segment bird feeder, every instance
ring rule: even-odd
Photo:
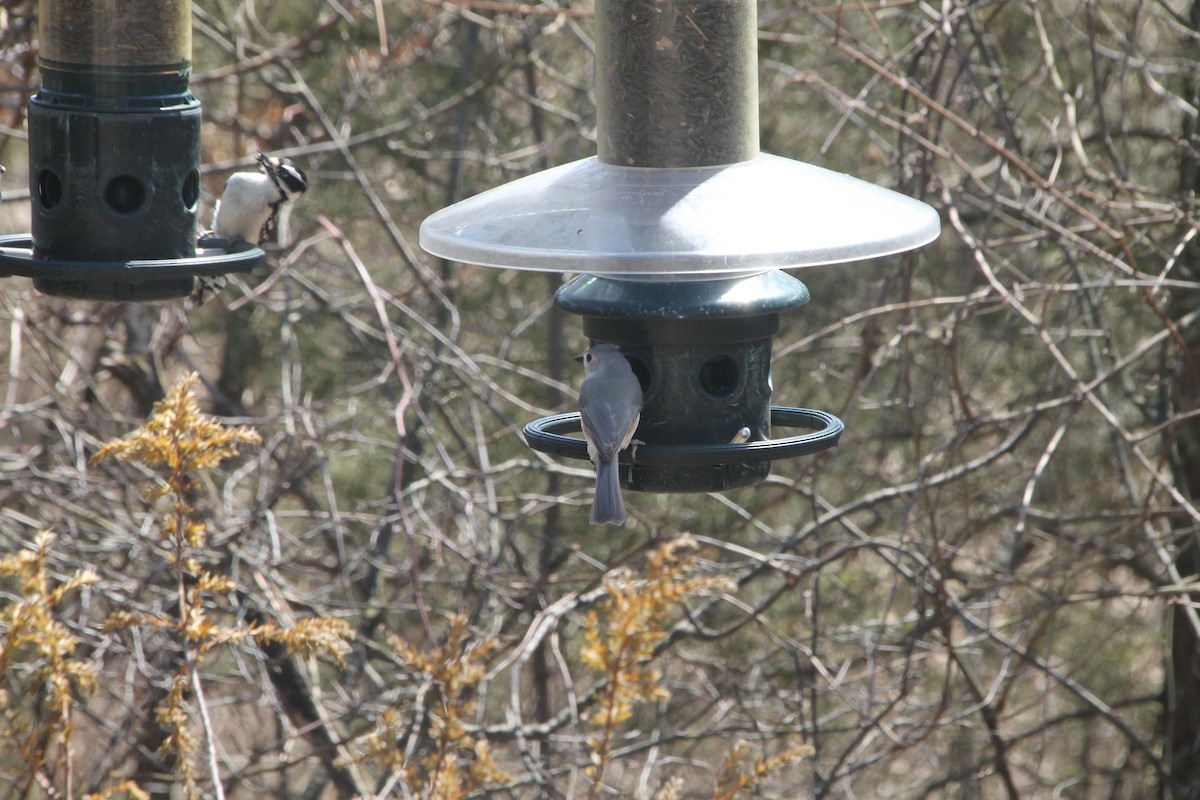
[[[584,331],[592,341],[617,343],[643,384],[645,402],[636,436],[643,444],[622,454],[622,486],[643,491],[715,491],[751,484],[766,478],[772,460],[817,452],[836,444],[844,426],[834,415],[811,409],[771,405],[771,344],[783,313],[809,301],[805,285],[782,270],[874,258],[915,248],[936,239],[941,226],[935,210],[921,202],[837,172],[759,152],[756,13],[754,0],[655,0],[596,0],[597,156],[531,175],[443,209],[423,221],[420,244],[435,256],[484,266],[583,273],[556,292],[556,304],[583,317]],[[530,422],[524,433],[533,449],[587,459],[577,413]],[[778,428],[799,428],[802,434],[772,439]]]
[[[39,7],[41,88],[29,103],[29,174],[32,215],[32,234],[0,237],[0,274],[32,277],[37,290],[47,294],[101,300],[151,300],[188,295],[196,276],[249,270],[264,254],[257,247],[230,252],[219,242],[197,242],[197,222],[200,194],[201,105],[188,91],[191,66],[191,0],[106,0],[42,0]]]

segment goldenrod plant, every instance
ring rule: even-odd
[[[604,595],[597,609],[588,613],[584,625],[585,644],[579,653],[584,664],[602,675],[605,683],[588,718],[599,732],[588,739],[592,763],[585,772],[592,782],[589,797],[599,797],[605,770],[611,760],[613,740],[621,725],[631,718],[636,704],[663,702],[671,697],[659,670],[651,665],[657,647],[666,637],[675,612],[692,596],[733,588],[727,581],[715,576],[697,572],[696,545],[694,538],[682,536],[664,544],[648,553],[644,578],[627,571],[620,571],[605,578],[603,585]]]
[[[460,800],[480,790],[502,787],[512,779],[496,763],[487,739],[469,731],[466,718],[476,710],[475,695],[481,681],[485,678],[487,661],[497,644],[494,640],[472,641],[465,616],[457,615],[452,618],[443,644],[427,652],[416,650],[397,636],[390,636],[388,641],[393,652],[406,667],[416,672],[430,683],[432,690],[427,699],[429,748],[407,757],[405,750],[404,733],[412,721],[395,709],[384,710],[374,731],[360,741],[360,759],[375,761],[391,771],[390,784],[397,784],[403,795],[429,800]]]
[[[757,758],[747,765],[747,746],[743,743],[738,743],[729,752],[717,780],[717,786],[712,800],[735,800],[746,792],[751,791],[770,775],[789,764],[814,755],[815,749],[810,744],[797,744],[788,746],[774,755]]]
[[[435,800],[460,800],[493,792],[517,791],[533,779],[528,773],[514,777],[498,764],[481,721],[477,701],[489,676],[512,666],[512,660],[501,659],[501,667],[489,662],[503,647],[499,637],[473,634],[464,615],[452,615],[441,645],[422,651],[394,634],[388,637],[388,652],[422,688],[409,696],[415,701],[402,707],[393,704],[380,712],[373,729],[357,740],[355,761],[383,767],[381,795]],[[596,732],[586,738],[586,786],[577,791],[562,772],[559,778],[541,776],[572,798],[610,796],[616,788],[604,785],[604,772],[614,759],[614,743],[640,705],[670,700],[661,671],[653,665],[658,646],[664,643],[688,600],[736,588],[731,582],[701,569],[696,540],[684,535],[649,551],[643,568],[624,567],[608,571],[598,590],[577,593],[572,603],[597,603],[583,618],[580,661],[600,678],[594,690],[587,694],[585,717]],[[722,800],[748,796],[760,783],[787,765],[813,753],[809,745],[784,746],[779,753],[750,761],[746,746],[733,747],[720,770],[712,798]],[[697,788],[686,786],[681,777],[667,776],[655,800],[677,800]]]
[[[588,613],[584,626],[585,643],[580,652],[583,663],[602,675],[605,682],[588,717],[599,732],[588,739],[592,762],[586,773],[591,782],[588,798],[601,797],[604,772],[612,757],[613,742],[622,725],[632,717],[637,704],[662,702],[671,698],[660,670],[651,665],[658,647],[669,635],[669,626],[691,597],[733,590],[736,586],[723,578],[699,572],[696,540],[685,534],[649,552],[643,577],[624,570],[609,575],[603,582],[604,595],[597,609]],[[746,745],[739,743],[730,750],[718,777],[712,800],[734,800],[757,787],[762,781],[785,766],[813,754],[813,748],[807,744],[795,744],[746,764]],[[664,799],[682,796],[683,784],[674,778],[665,783],[659,796]]]
[[[156,712],[156,720],[166,733],[161,750],[173,757],[179,780],[189,798],[201,797],[193,756],[198,748],[190,719],[194,713],[205,742],[204,752],[212,795],[223,798],[214,730],[205,700],[201,669],[202,661],[216,648],[249,639],[281,643],[291,652],[307,655],[326,654],[340,663],[350,631],[345,622],[328,618],[310,618],[286,629],[272,623],[224,625],[213,618],[206,607],[213,597],[234,592],[236,583],[227,576],[205,568],[197,554],[206,545],[206,529],[193,499],[199,493],[194,474],[214,468],[237,453],[241,446],[261,443],[258,433],[245,426],[230,427],[200,412],[195,392],[200,379],[193,373],[178,381],[165,399],[156,404],[148,421],[126,437],[108,443],[92,457],[93,465],[111,459],[136,464],[155,472],[157,483],[144,494],[148,501],[166,503],[159,517],[159,533],[170,545],[170,564],[174,572],[178,611],[174,618],[152,613],[116,612],[110,616],[106,629],[113,631],[140,626],[171,632],[183,652],[182,665]]]
[[[112,800],[113,798],[124,797],[128,800],[150,800],[151,795],[139,787],[136,782],[129,780],[123,780],[99,792],[86,795],[84,800]]]
[[[0,558],[0,578],[14,587],[12,593],[5,592],[0,612],[0,766],[6,782],[19,788],[21,796],[29,796],[35,785],[60,782],[70,797],[74,781],[72,738],[74,729],[72,710],[76,703],[91,693],[97,681],[93,666],[76,654],[80,639],[56,617],[67,596],[96,581],[96,574],[82,569],[63,582],[55,582],[47,567],[47,555],[55,536],[43,531],[30,548]]]
[[[14,590],[3,594],[0,607],[0,777],[22,797],[44,796],[71,800],[75,797],[76,769],[73,741],[75,706],[86,702],[97,686],[96,668],[79,651],[80,639],[60,618],[67,597],[99,581],[92,570],[76,570],[66,581],[56,581],[46,563],[56,536],[43,530],[29,548],[0,558],[0,581]],[[110,800],[121,796],[132,800],[149,800],[149,796],[134,781],[122,780],[85,796],[83,800]]]

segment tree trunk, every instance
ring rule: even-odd
[[[1200,799],[1200,640],[1183,603],[1176,603],[1171,610],[1165,694],[1165,759],[1172,771],[1159,792],[1163,797]],[[1177,483],[1193,502],[1200,500],[1200,419],[1194,417],[1177,425],[1173,460]],[[1185,116],[1183,134],[1184,151],[1181,166],[1181,191],[1189,218],[1194,217],[1200,192],[1200,125],[1195,117]],[[1200,378],[1194,365],[1200,361],[1200,334],[1193,326],[1183,333],[1190,358],[1182,358],[1176,382],[1174,414],[1200,409]],[[1185,581],[1200,573],[1200,535],[1193,520],[1181,520],[1179,549],[1175,564]],[[1190,280],[1200,279],[1200,244],[1193,240],[1179,259],[1180,277]],[[1184,290],[1177,290],[1172,299],[1171,317],[1176,318],[1194,308],[1195,294]],[[1185,87],[1184,97],[1194,108],[1200,105],[1200,74],[1192,74]],[[1194,0],[1190,8],[1191,42],[1200,41],[1200,0]],[[1188,598],[1193,603],[1200,603],[1200,593],[1193,593]]]

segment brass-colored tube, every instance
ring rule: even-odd
[[[184,69],[190,67],[192,36],[190,0],[40,0],[40,57],[44,61],[60,68],[66,65],[125,68]]]

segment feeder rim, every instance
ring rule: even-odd
[[[827,412],[803,408],[771,406],[771,423],[773,427],[811,429],[812,433],[778,439],[737,444],[687,445],[665,445],[641,444],[636,447],[636,460],[631,447],[619,453],[620,462],[633,465],[690,465],[697,466],[754,463],[813,454],[836,446],[845,427],[839,418]],[[581,432],[580,413],[574,412],[541,418],[526,425],[522,433],[533,450],[588,461],[586,441],[561,434]]]
[[[199,276],[219,275],[250,270],[266,255],[261,248],[211,237],[202,237],[198,240],[196,254],[192,257],[119,261],[76,261],[41,258],[33,253],[31,234],[0,235],[0,277],[14,276],[54,280],[135,280],[139,281],[178,278],[186,275]]]

